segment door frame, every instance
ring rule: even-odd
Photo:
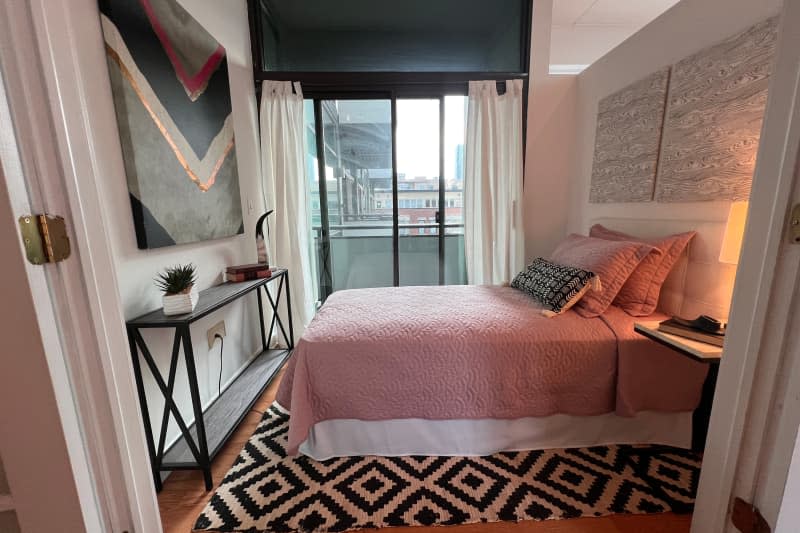
[[[800,2],[786,2],[781,16],[776,62],[773,70],[751,194],[748,219],[736,280],[749,280],[735,285],[724,355],[720,368],[692,526],[692,533],[731,531],[730,510],[734,495],[758,504],[770,524],[774,527],[787,475],[799,419],[796,407],[800,396],[800,379],[789,383],[783,373],[799,363],[796,349],[792,353],[790,339],[796,335],[800,322],[792,307],[799,304],[800,246],[788,242],[790,198],[800,201],[796,173],[800,143],[800,55],[800,32],[785,30],[800,26]]]
[[[114,262],[104,220],[98,187],[116,162],[97,148],[99,140],[117,134],[109,83],[96,82],[108,78],[97,0],[31,0],[0,3],[0,51],[24,174],[20,186],[8,190],[16,217],[24,211],[45,212],[65,216],[72,243],[72,256],[62,263],[28,268],[37,289],[33,295],[42,330],[49,332],[48,355],[61,418],[65,431],[87,531],[142,532],[160,533],[162,529],[149,463],[128,348]]]
[[[161,529],[130,365],[125,357],[104,357],[108,354],[128,354],[113,263],[96,185],[107,174],[108,155],[95,152],[96,139],[113,132],[113,125],[86,111],[100,100],[92,96],[111,90],[103,83],[98,83],[90,65],[104,50],[95,0],[36,0],[0,4],[0,11],[17,31],[0,34],[2,52],[17,60],[21,86],[14,89],[14,99],[43,97],[26,112],[39,135],[24,140],[34,164],[50,161],[40,169],[55,173],[27,175],[28,187],[62,199],[74,232],[77,272],[83,283],[68,294],[87,305],[89,321],[78,322],[77,336],[87,358],[100,359],[101,373],[78,376],[93,390],[107,387],[113,427],[99,427],[84,403],[74,404],[84,424],[90,426],[116,454],[103,456],[88,454],[83,472],[113,471],[115,460],[123,464],[125,494],[113,493],[98,503],[101,511],[123,517],[121,530],[157,532]],[[701,478],[693,531],[709,533],[725,531],[735,474],[744,473],[753,465],[752,454],[741,454],[745,422],[758,424],[765,411],[757,406],[774,401],[765,386],[755,386],[754,376],[759,369],[777,370],[783,346],[767,351],[772,332],[782,333],[789,325],[789,307],[772,298],[776,283],[791,279],[791,270],[776,273],[797,155],[796,150],[800,136],[800,66],[793,56],[798,44],[797,37],[781,30],[778,63],[772,80],[750,211],[770,214],[763,218],[751,217],[746,233],[739,278],[754,280],[754,284],[738,284],[734,295],[730,333],[711,422],[706,461]],[[800,26],[800,4],[788,1],[781,26]],[[28,31],[34,48],[26,49],[14,41]],[[97,480],[75,473],[77,482],[99,489]],[[78,351],[68,345],[63,357],[71,364]],[[45,295],[39,293],[37,305],[47,303]],[[76,424],[61,414],[62,423]],[[79,327],[90,321],[95,329]],[[64,314],[66,309],[55,309],[56,314]],[[51,140],[54,153],[47,152]],[[34,91],[29,97],[19,92]],[[49,282],[67,283],[64,279]]]

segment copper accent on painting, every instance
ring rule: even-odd
[[[176,144],[174,140],[143,95],[141,90],[133,76],[124,64],[122,60],[115,50],[106,43],[106,51],[119,67],[123,75],[128,81],[134,91],[154,122],[164,138],[171,148],[180,164],[184,169],[189,177],[202,192],[206,192],[214,185],[216,177],[224,161],[234,145],[234,141],[232,138],[225,148],[205,183],[201,179],[191,168],[186,159]]]

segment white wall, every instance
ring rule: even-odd
[[[546,256],[568,232],[586,232],[592,220],[603,217],[622,217],[660,219],[726,220],[729,206],[728,202],[684,203],[662,204],[656,203],[590,204],[588,200],[593,157],[597,110],[599,100],[665,66],[671,65],[689,55],[718,42],[778,12],[782,0],[683,0],[632,36],[576,77],[549,77],[541,66],[549,63],[551,30],[548,26],[553,0],[537,0],[534,4],[534,24],[524,199],[526,257]],[[559,39],[558,30],[553,28],[552,40]]]
[[[577,135],[574,145],[574,165],[571,171],[568,231],[586,231],[592,219],[603,217],[619,217],[663,219],[726,220],[729,204],[724,202],[658,204],[654,203],[606,204],[592,204],[588,202],[594,145],[597,109],[599,100],[661,68],[673,64],[689,55],[718,42],[779,12],[781,0],[683,0],[602,58],[578,76],[577,103]]]
[[[530,82],[527,119],[523,208],[526,260],[548,255],[565,234],[568,214],[565,207],[569,202],[569,184],[576,120],[575,114],[577,91],[577,81],[575,76],[549,76],[553,0],[535,0],[532,19],[532,44],[530,70]]]
[[[255,261],[254,225],[264,206],[261,187],[256,105],[253,79],[246,0],[178,0],[225,48],[229,72],[237,158],[243,207],[245,235],[219,240],[143,251],[137,248],[120,146],[117,136],[110,88],[104,101],[96,102],[94,110],[108,126],[107,144],[104,148],[111,172],[100,188],[115,262],[125,317],[131,318],[161,306],[161,296],[152,283],[156,274],[166,266],[190,262],[198,266],[200,290],[221,282],[225,266]],[[206,330],[220,320],[225,320],[227,334],[224,345],[223,386],[260,350],[255,296],[251,295],[195,323],[191,329],[201,397],[204,404],[216,398],[219,367],[219,343],[209,350],[206,337]],[[142,334],[166,377],[172,343],[172,332],[167,330],[149,330]],[[174,396],[187,424],[193,419],[185,365],[180,363]],[[158,435],[163,399],[153,379],[147,379],[146,383],[154,432]],[[106,65],[98,65],[98,82],[108,83]],[[168,436],[168,442],[180,433],[173,421]],[[147,369],[143,367],[144,376],[149,376]]]
[[[550,63],[552,65],[590,65],[602,56],[607,51],[612,49],[622,43],[633,31],[629,26],[603,25],[572,25],[568,26],[554,25],[552,29]]]
[[[573,76],[546,76],[532,82],[533,87],[529,98],[525,168],[525,179],[523,193],[526,261],[549,254],[566,234],[569,213],[565,208],[569,201],[569,189],[570,171],[574,154],[574,140],[577,134],[576,129],[577,79]]]

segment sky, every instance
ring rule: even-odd
[[[397,99],[397,159],[398,173],[410,178],[418,176],[437,177],[439,173],[439,99]],[[466,96],[445,96],[445,179],[455,179],[455,161],[456,145],[464,143],[466,104]]]

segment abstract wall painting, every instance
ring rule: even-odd
[[[225,50],[176,0],[102,0],[101,5],[102,23],[110,76],[138,247],[146,249],[227,237],[244,232],[231,111],[231,102]]]
[[[655,197],[658,202],[689,202],[719,200],[748,200],[755,166],[769,83],[777,41],[778,18],[774,17],[758,24],[727,40],[689,57],[674,65],[671,78]]]
[[[652,200],[659,152],[670,69],[665,68],[601,100],[599,104],[590,195],[590,203],[633,202],[647,202]]]

